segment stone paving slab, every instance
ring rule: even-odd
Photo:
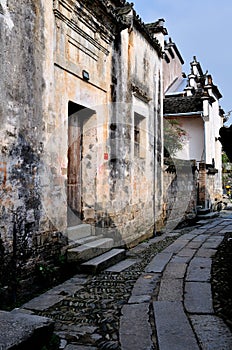
[[[182,240],[191,241],[192,239],[196,237],[196,233],[193,233],[192,231],[189,233],[184,234],[180,237],[181,239]]]
[[[214,237],[210,237],[202,246],[202,248],[211,249],[217,249],[218,247],[222,242],[224,238],[224,236],[219,236],[221,237],[215,236]]]
[[[232,230],[232,225],[230,224],[225,227],[228,231],[229,232],[231,232]]]
[[[188,264],[191,259],[191,257],[182,256],[174,255],[170,261],[171,262],[175,263],[179,263]]]
[[[202,246],[197,252],[195,256],[198,257],[212,258],[216,253],[218,251],[215,249],[206,248]]]
[[[191,261],[188,267],[186,279],[186,281],[199,281],[203,282],[210,281],[211,275],[211,270],[212,260],[209,258],[198,257],[194,257]]]
[[[219,237],[219,236],[223,238],[225,237],[225,233],[224,233],[220,231],[221,232],[218,232],[214,234],[211,235],[214,237]]]
[[[63,295],[73,295],[83,288],[83,285],[82,285],[77,282],[68,281],[66,282],[60,286],[58,286],[54,288],[53,289],[48,291],[48,294],[52,295],[56,294]]]
[[[0,311],[0,349],[4,350],[17,349],[20,345],[20,349],[32,349],[34,342],[41,347],[44,345],[51,335],[53,330],[53,321],[47,318],[28,314],[14,311],[13,313],[9,312]]]
[[[150,302],[151,299],[151,295],[147,295],[143,294],[145,295],[135,295],[131,296],[128,302],[128,304],[135,304],[146,303]]]
[[[44,311],[57,304],[66,298],[66,296],[65,295],[61,295],[48,292],[45,293],[31,300],[23,305],[22,304],[22,308],[31,310],[40,311]]]
[[[210,236],[207,234],[201,234],[199,235],[192,240],[192,242],[202,242],[206,241],[206,239]]]
[[[221,230],[220,233],[225,234],[229,232],[232,232],[232,230],[230,227],[229,230],[227,226],[226,228]]]
[[[184,302],[186,310],[190,313],[194,313],[209,314],[214,313],[212,301],[211,283],[201,282],[186,282],[185,287],[185,293]]]
[[[199,340],[202,350],[227,350],[232,349],[232,335],[230,331],[223,321],[223,320],[213,315],[190,315],[191,322]]]
[[[83,286],[86,282],[89,277],[85,275],[76,275],[71,278],[63,283],[55,287],[44,293],[39,296],[32,299],[28,302],[21,306],[22,310],[24,308],[26,309],[40,311],[44,311],[57,304],[61,301],[65,299],[67,295],[73,295],[81,289],[83,288]]]
[[[181,249],[177,254],[178,256],[187,257],[191,259],[195,254],[197,250],[195,249],[191,249],[186,247],[186,248]]]
[[[121,350],[150,350],[154,349],[152,339],[152,331],[151,326],[149,322],[149,303],[144,303],[142,304],[138,304],[124,305],[122,309],[122,315],[120,321],[120,332],[119,337],[120,335]]]
[[[162,279],[160,283],[160,287],[158,296],[158,300],[161,301],[170,301],[168,302],[182,301],[183,299],[183,280],[181,279]]]
[[[188,240],[180,240],[180,238],[175,241],[175,242],[171,244],[161,252],[164,253],[168,253],[177,254],[181,249],[185,247],[185,246],[188,242]]]
[[[166,279],[170,279],[174,278],[178,279],[181,278],[183,279],[185,275],[187,267],[187,264],[185,263],[179,263],[170,261],[166,267],[163,274],[162,278]]]
[[[195,336],[190,325],[187,317],[184,312],[183,306],[181,302],[155,301],[153,304],[155,321],[158,337],[159,350],[199,350]]]
[[[172,257],[172,252],[167,253],[161,252],[162,253],[158,253],[152,260],[147,267],[146,266],[145,272],[152,273],[162,273],[165,267]]]
[[[138,278],[133,288],[131,295],[133,296],[152,295],[160,279],[160,274],[154,273],[144,273]]]
[[[202,246],[202,242],[200,241],[190,241],[186,246],[186,248],[195,249],[197,249],[201,247]]]

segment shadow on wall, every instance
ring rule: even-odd
[[[172,159],[168,158],[170,159],[165,159],[165,164],[167,167],[164,173],[164,189],[167,189],[164,193],[164,231],[169,231],[173,229],[179,225],[185,222],[190,223],[196,218],[197,196],[196,166],[195,168],[195,162],[176,159]]]
[[[16,303],[22,296],[25,297],[38,287],[35,282],[36,278],[36,272],[39,266],[45,265],[50,268],[59,260],[60,251],[64,243],[61,233],[52,231],[50,232],[41,232],[40,224],[42,207],[41,198],[41,189],[40,178],[38,171],[41,164],[41,160],[42,146],[40,141],[32,146],[32,142],[27,141],[25,135],[21,133],[18,136],[13,146],[8,151],[4,158],[7,170],[5,180],[1,187],[1,220],[0,243],[0,301],[1,305],[12,304]]]

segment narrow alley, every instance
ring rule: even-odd
[[[214,258],[232,234],[232,165],[222,147],[223,126],[229,115],[221,104],[222,92],[218,84],[223,78],[216,77],[210,67],[205,67],[192,38],[185,39],[191,44],[191,60],[185,60],[175,36],[175,31],[167,29],[172,19],[156,13],[158,6],[154,5],[154,13],[146,23],[132,4],[124,0],[0,0],[0,34],[1,38],[0,63],[0,220],[0,350],[210,350],[232,350],[231,317],[221,310],[232,309],[231,293],[224,297],[226,304],[221,307],[219,294],[214,285],[223,289],[227,281],[221,282],[219,274],[214,277]],[[190,24],[182,26],[183,34]],[[232,252],[231,240],[227,244]]]
[[[44,316],[54,321],[54,337],[58,349],[72,350],[111,349],[134,350],[157,349],[161,350],[206,349],[228,350],[232,348],[232,334],[224,321],[215,314],[213,306],[213,298],[211,288],[211,272],[212,258],[215,254],[226,233],[232,232],[232,217],[229,212],[215,219],[153,238],[129,250],[125,260],[107,269],[96,275],[87,275],[79,274],[60,285],[33,299],[19,308],[10,312],[15,316],[25,314]],[[8,340],[3,327],[1,331],[0,343]],[[15,337],[22,330],[16,328]],[[25,326],[23,332],[28,332]],[[13,337],[7,341],[13,341]]]

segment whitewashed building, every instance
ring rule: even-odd
[[[185,130],[186,134],[182,149],[177,152],[175,157],[179,159],[196,161],[198,173],[198,204],[205,208],[211,208],[221,198],[222,192],[222,173],[221,150],[221,145],[218,139],[219,135],[219,131],[223,124],[223,112],[219,105],[219,101],[222,96],[218,88],[213,82],[212,76],[206,72],[204,75],[201,65],[200,65],[195,56],[190,64],[191,68],[191,73],[187,76],[181,73],[182,60],[173,48],[174,44],[170,42],[166,47],[166,56],[169,55],[166,59],[164,73],[168,68],[176,73],[172,78],[172,82],[168,81],[165,85],[164,116],[166,120],[170,120],[175,119],[183,130]],[[172,68],[172,59],[175,63],[174,68],[179,61],[179,70]],[[171,47],[173,58],[170,54]]]

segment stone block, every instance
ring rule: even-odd
[[[209,249],[217,249],[218,247],[222,242],[224,238],[223,236],[219,237],[218,236],[215,236],[211,237],[207,240],[206,241],[203,245],[202,248]]]
[[[216,254],[217,250],[216,249],[212,249],[204,248],[203,246],[197,251],[196,256],[196,257],[211,258]]]
[[[20,311],[8,312],[0,311],[0,349],[8,350],[9,349],[37,349],[41,349],[46,343],[49,339],[53,331],[53,321],[47,318],[28,314],[26,313],[21,313]]]
[[[199,340],[202,350],[207,350],[232,349],[232,335],[230,331],[223,321],[223,320],[218,317],[214,315],[190,315],[190,319],[193,326],[195,332]]]
[[[160,279],[160,274],[154,273],[145,273],[141,275],[136,282],[132,291],[132,296],[148,295],[152,295]]]
[[[184,257],[192,258],[196,252],[196,250],[195,249],[191,249],[186,247],[182,249],[178,252],[178,254],[177,255],[181,257],[181,256]]]
[[[185,275],[187,267],[187,264],[185,263],[179,263],[170,261],[166,267],[163,274],[163,278],[166,279],[177,279],[181,278],[183,279]]]
[[[171,262],[176,263],[181,263],[185,264],[186,262],[186,264],[189,263],[190,259],[191,261],[191,257],[185,256],[180,256],[176,255],[172,257]]]
[[[171,252],[166,253],[162,252],[160,253],[158,253],[152,260],[147,267],[146,266],[145,272],[150,273],[162,273],[165,267],[172,257],[173,253]]]
[[[194,313],[209,314],[214,312],[213,308],[212,299],[211,285],[210,283],[202,282],[186,282],[185,285],[185,293],[184,302],[186,310],[190,313]]]
[[[85,237],[90,236],[92,235],[92,231],[93,229],[91,225],[87,224],[79,224],[81,225],[72,226],[67,228],[67,234],[69,241],[71,241],[72,242]]]
[[[199,348],[196,339],[183,308],[182,302],[154,301],[153,306],[155,319],[157,332],[159,348],[161,350],[181,350],[185,349],[192,350],[199,350]]]
[[[121,346],[121,350],[130,350],[134,349],[139,350],[152,350],[153,348],[152,335],[152,331],[151,326],[149,322],[149,303],[141,303],[143,304],[138,304],[124,305],[122,309],[122,315],[120,319],[120,329],[119,333]]]
[[[132,295],[129,300],[128,303],[129,304],[136,304],[145,303],[149,303],[151,299],[151,295]]]
[[[108,268],[107,271],[112,272],[119,273],[123,271],[131,266],[132,266],[140,261],[139,259],[126,259]]]
[[[173,243],[163,250],[163,253],[168,253],[177,254],[181,249],[185,247],[188,242],[188,240],[181,240],[180,238],[178,239]]]
[[[81,268],[89,273],[96,273],[108,267],[117,263],[123,259],[124,259],[125,255],[125,250],[123,249],[113,249],[101,255],[86,262],[82,264],[81,263]]]
[[[212,261],[210,258],[198,257],[194,257],[191,261],[188,268],[187,272],[186,281],[199,281],[203,282],[210,281],[211,275],[211,267]]]
[[[100,238],[102,239],[97,239],[91,242],[82,245],[75,248],[68,249],[67,252],[67,258],[69,262],[81,262],[86,261],[100,255],[109,250],[113,247],[114,242],[113,239],[109,238]]]
[[[158,296],[158,300],[161,301],[170,301],[168,302],[182,301],[183,299],[183,280],[181,279],[162,279],[160,285],[159,293]]]

